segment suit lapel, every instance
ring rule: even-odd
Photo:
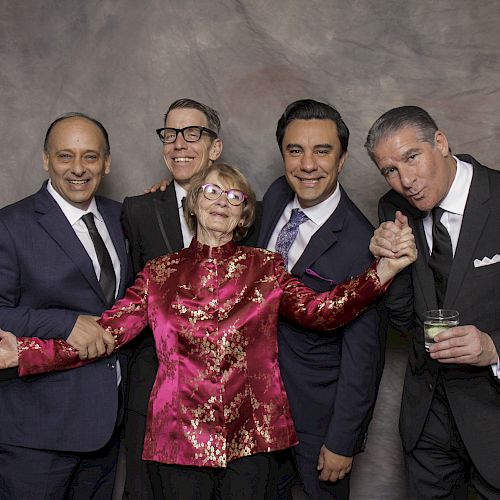
[[[173,181],[164,193],[164,196],[158,199],[154,199],[154,210],[156,219],[167,251],[166,253],[172,253],[180,250],[184,247],[181,227],[178,214],[178,207],[175,190]]]
[[[35,206],[36,216],[39,224],[43,227],[47,234],[51,238],[58,244],[60,248],[75,265],[75,266],[89,283],[99,297],[106,302],[101,288],[97,280],[92,262],[86,251],[60,208],[51,196],[46,189],[46,183],[36,195]]]
[[[490,188],[486,170],[473,161],[474,172],[465,208],[458,242],[448,282],[445,304],[448,307],[452,306],[460,289],[465,273],[469,266],[472,266],[472,260],[477,243],[490,214],[490,210],[485,202],[490,198]]]
[[[273,198],[273,202],[270,207],[264,206],[260,233],[258,241],[258,246],[262,248],[267,248],[270,239],[276,226],[277,225],[286,206],[293,198],[294,194],[287,184],[281,192]]]
[[[306,269],[310,268],[319,258],[325,252],[338,241],[338,235],[342,230],[347,213],[348,200],[347,195],[341,187],[341,196],[340,201],[337,207],[327,220],[312,237],[298,260],[292,270],[292,273],[296,276],[301,276],[305,273]]]

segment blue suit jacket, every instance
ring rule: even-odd
[[[371,416],[383,362],[383,357],[377,312],[372,308],[345,327],[335,332],[314,332],[298,328],[284,321],[279,324],[279,358],[281,371],[300,441],[307,441],[316,445],[325,444],[331,451],[350,457],[363,445],[366,428]],[[335,211],[312,238],[291,272],[308,286],[318,291],[325,291],[365,270],[373,260],[368,248],[373,229],[368,221],[342,190],[341,201]],[[258,245],[266,247],[274,229],[285,207],[295,194],[282,176],[272,184],[263,199],[263,217]]]
[[[38,193],[0,210],[0,327],[19,336],[67,339],[79,314],[99,315],[106,307],[105,299],[96,277],[91,260],[66,218],[44,184]],[[116,358],[112,356],[81,368],[34,377],[18,378],[0,382],[0,443],[41,449],[62,450],[79,452],[98,449],[106,443],[112,434],[117,417],[118,399],[116,365]],[[128,261],[120,223],[121,204],[108,199],[96,197],[98,208],[104,219],[121,263],[120,297],[127,283]]]

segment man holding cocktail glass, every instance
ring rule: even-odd
[[[392,189],[380,200],[379,215],[385,222],[372,239],[371,250],[384,255],[378,235],[387,235],[398,222],[398,212],[407,215],[415,235],[419,256],[409,271],[395,280],[385,302],[390,323],[398,330],[410,332],[412,337],[401,407],[400,426],[409,481],[409,497],[416,500],[437,498],[466,499],[469,485],[474,488],[479,498],[500,499],[499,455],[500,451],[500,387],[498,357],[500,348],[500,172],[486,168],[469,155],[453,156],[446,138],[426,111],[413,105],[393,109],[381,116],[370,129],[365,146],[369,154]],[[423,328],[425,312],[445,316],[444,309],[459,313],[460,325],[445,329],[433,337],[434,342],[426,353]],[[391,248],[385,248],[385,256],[390,254]]]

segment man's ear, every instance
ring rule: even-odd
[[[209,153],[209,159],[214,162],[215,161],[221,156],[223,148],[223,143],[221,139],[217,138],[212,142]]]
[[[444,133],[439,130],[435,132],[434,141],[435,147],[442,153],[443,157],[446,157],[450,155],[449,144],[447,138]]]
[[[104,167],[105,165],[104,174],[106,175],[110,172],[111,166],[111,154],[107,154],[104,161]]]
[[[46,171],[48,171],[49,157],[47,152],[43,150],[42,155],[43,169]]]
[[[338,173],[339,174],[342,172],[343,168],[348,156],[348,151],[345,151],[342,155],[339,160],[339,164]]]

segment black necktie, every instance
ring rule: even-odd
[[[431,255],[429,259],[429,266],[432,270],[434,275],[435,288],[439,308],[443,307],[444,300],[446,292],[448,278],[453,260],[453,254],[450,236],[446,228],[440,221],[444,211],[441,207],[436,207],[432,210],[433,222],[432,230],[433,246]]]
[[[88,230],[93,243],[101,270],[99,279],[99,283],[106,299],[108,305],[113,305],[115,297],[116,279],[114,269],[112,263],[111,258],[102,238],[97,229],[94,219],[94,215],[90,212],[81,217]]]

